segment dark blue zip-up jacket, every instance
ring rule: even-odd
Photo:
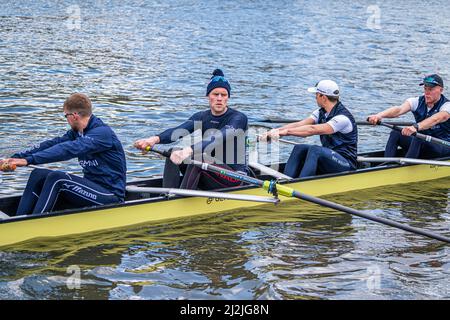
[[[416,110],[412,112],[414,116],[417,124],[418,123],[430,117],[439,112],[441,108],[445,103],[449,101],[444,95],[441,95],[441,99],[432,107],[434,108],[429,109],[426,104],[425,97],[421,96],[419,99],[419,104]],[[429,129],[420,132],[420,133],[432,136],[446,141],[450,141],[450,120],[436,125]]]
[[[96,183],[115,194],[123,201],[125,196],[126,178],[126,161],[124,151],[121,143],[111,128],[100,119],[92,115],[82,134],[70,129],[65,135],[43,142],[31,149],[23,152],[14,154],[12,158],[22,158],[27,160],[28,164],[36,165],[68,160],[77,157],[80,165],[83,169],[84,178]]]
[[[221,162],[226,164],[236,171],[248,172],[246,151],[247,141],[248,120],[246,115],[229,107],[224,114],[219,116],[214,116],[209,110],[198,112],[191,116],[187,121],[176,127],[167,130],[158,135],[160,139],[161,144],[173,143],[182,137],[201,128],[203,140],[200,142],[191,146],[195,154],[203,152],[209,153]]]
[[[349,133],[346,134],[339,132],[334,133],[330,135],[321,135],[320,139],[323,146],[332,150],[336,152],[342,156],[347,159],[354,169],[358,168],[357,167],[357,150],[358,134],[356,122],[353,116],[344,106],[340,101],[333,108],[327,117],[326,115],[326,111],[320,107],[318,123],[325,123],[329,121],[334,117],[339,115],[343,115],[349,118],[353,126],[353,130]]]

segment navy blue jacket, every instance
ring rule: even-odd
[[[236,171],[248,172],[246,151],[247,141],[248,120],[246,115],[229,107],[226,112],[220,116],[214,116],[209,110],[198,112],[191,116],[187,121],[176,127],[167,130],[158,135],[160,139],[161,144],[173,143],[183,136],[193,132],[201,127],[203,140],[200,142],[191,146],[195,154],[204,152],[213,156],[220,162],[227,164]],[[226,152],[233,151],[233,157]]]
[[[415,118],[417,124],[418,123],[426,119],[439,112],[441,108],[445,103],[449,101],[443,94],[440,100],[430,109],[426,106],[425,97],[421,96],[419,99],[419,104],[417,108],[413,113]],[[421,133],[435,137],[446,141],[450,141],[450,120],[436,125],[429,129],[419,132]]]
[[[109,190],[123,200],[125,196],[126,178],[126,161],[124,151],[121,143],[111,128],[102,122],[102,120],[92,115],[82,135],[76,131],[70,129],[65,135],[41,143],[29,150],[12,155],[13,158],[25,158],[29,164],[35,165],[68,160],[77,157],[85,178]]]
[[[358,134],[356,122],[353,116],[344,106],[341,102],[338,102],[331,111],[327,117],[326,112],[323,108],[320,108],[319,115],[318,123],[325,123],[329,121],[334,117],[339,115],[343,115],[349,118],[353,126],[353,130],[349,133],[346,134],[339,132],[334,133],[330,135],[321,135],[320,139],[323,146],[332,150],[336,152],[342,156],[347,159],[354,169],[358,168],[357,167],[357,150]]]

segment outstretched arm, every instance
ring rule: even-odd
[[[18,158],[23,159],[33,154],[44,150],[52,147],[60,143],[66,142],[71,140],[71,136],[72,132],[68,131],[67,133],[60,137],[58,137],[40,143],[27,150],[20,152],[17,153],[11,156],[11,158]]]
[[[395,118],[400,116],[410,111],[412,107],[410,102],[407,99],[402,105],[398,106],[394,106],[388,109],[378,113],[374,115],[369,116],[368,119],[369,122],[375,125],[379,122],[384,118]]]
[[[285,136],[289,135],[303,137],[307,137],[315,135],[326,135],[333,134],[334,130],[332,126],[331,125],[327,123],[322,123],[324,124],[303,125],[305,126],[296,127],[289,129],[283,129],[279,131],[280,136]]]
[[[152,148],[155,145],[160,143],[162,144],[166,144],[174,142],[181,137],[189,134],[195,131],[195,121],[201,121],[201,116],[202,112],[198,112],[191,117],[186,121],[176,127],[168,129],[159,134],[145,139],[141,139],[134,142],[134,147],[141,150],[145,153],[148,147]]]
[[[74,158],[82,156],[86,154],[102,152],[111,148],[112,146],[112,130],[106,127],[100,127],[90,132],[86,135],[73,140],[66,141],[55,145],[42,151],[36,152],[29,156],[24,157],[29,164],[42,164],[68,160]]]
[[[282,133],[286,133],[289,131],[296,130],[296,129],[300,130],[302,128],[309,127],[315,124],[315,120],[313,118],[309,117],[298,122],[288,124],[279,128],[273,129],[263,134],[259,139],[261,141],[266,141],[270,139],[276,139],[281,135],[289,135],[287,134],[280,134],[282,131]]]

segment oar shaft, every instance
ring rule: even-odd
[[[273,192],[274,186],[278,194],[288,197],[293,197],[310,202],[331,208],[340,211],[364,218],[390,226],[438,240],[448,243],[450,243],[450,238],[431,232],[404,225],[400,223],[383,218],[373,216],[357,210],[325,200],[301,193],[289,187],[275,183],[274,181],[264,181],[233,171],[218,167],[214,165],[200,162],[195,160],[191,160],[191,163],[207,171],[213,172],[244,182],[261,187],[270,192]],[[170,151],[164,151],[160,148],[154,147],[150,150],[166,156],[170,156]]]
[[[271,141],[275,142],[278,141],[284,143],[293,145],[297,145],[298,143],[291,141],[283,139],[271,139],[269,140],[267,141],[270,142],[268,141],[273,142]],[[258,141],[260,141],[259,138],[262,136],[260,135],[256,135],[258,139]]]
[[[401,126],[410,126],[414,124],[415,124],[415,122],[411,122],[405,121],[406,122],[398,121],[391,121],[387,122],[382,122],[390,125]],[[368,126],[372,126],[374,125],[366,121],[357,121],[356,123],[357,125]]]
[[[302,121],[299,119],[291,119],[273,118],[267,118],[265,119],[257,120],[254,122],[271,123],[289,123]]]
[[[393,157],[357,157],[357,161],[360,162],[373,162],[377,163],[390,162],[394,162],[404,164],[402,163],[416,164],[420,164],[438,166],[450,166],[450,161],[441,161],[431,160],[415,159],[411,158]]]
[[[276,184],[277,192],[284,196],[293,197],[320,205],[330,208],[377,222],[390,226],[438,240],[445,242],[450,243],[450,238],[431,232],[408,226],[394,221],[379,217],[376,217],[354,209],[338,204],[302,193],[282,185]],[[271,182],[249,177],[235,172],[217,167],[213,165],[203,163],[196,161],[192,163],[202,168],[202,169],[231,177],[235,179],[262,187],[267,190],[270,186]]]
[[[422,140],[433,143],[445,146],[450,148],[450,142],[427,135],[426,135],[418,132],[412,135]],[[402,131],[403,128],[398,127],[398,126],[383,122],[380,122],[379,124],[386,127],[393,129],[393,130]]]
[[[167,158],[170,158],[172,151],[172,149],[167,149],[160,147],[161,146],[157,144],[152,147],[148,147],[147,146],[146,151],[152,151],[162,155],[163,156]]]
[[[253,122],[268,123],[292,123],[301,121],[301,119],[293,119],[273,118],[266,118],[268,119],[257,120]],[[390,122],[385,122],[385,123],[393,125],[402,126],[409,126],[414,124],[416,122],[406,121],[388,121]],[[373,125],[366,121],[356,121],[357,126],[358,125],[366,125],[368,126]]]
[[[450,238],[431,232],[413,227],[380,217],[376,217],[354,209],[338,204],[322,199],[303,194],[297,191],[294,191],[294,197],[333,209],[344,212],[367,219],[376,222],[380,223],[406,231],[414,233],[445,242],[450,243]]]
[[[262,187],[263,187],[264,183],[264,181],[245,175],[213,165],[201,162],[195,160],[191,160],[190,163],[195,165],[203,169],[203,170],[212,172],[232,178],[244,182]]]
[[[231,200],[246,201],[277,204],[279,200],[272,197],[265,197],[250,195],[237,194],[218,192],[205,191],[185,189],[167,188],[145,187],[128,186],[127,189],[128,192],[137,193],[145,192],[155,194],[169,194],[185,196],[190,196],[210,198],[225,199]]]

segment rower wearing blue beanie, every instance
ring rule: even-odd
[[[208,160],[212,158],[217,165],[246,174],[248,170],[247,166],[246,147],[248,124],[247,116],[241,112],[228,107],[228,103],[231,93],[231,87],[222,70],[215,69],[207,86],[206,93],[209,104],[209,109],[195,113],[188,120],[176,127],[166,130],[159,134],[146,139],[135,141],[134,146],[139,149],[145,151],[148,147],[152,148],[155,144],[171,144],[201,128],[202,140],[180,150],[173,151],[170,158],[166,160],[163,179],[163,187],[169,188],[198,189],[208,190],[238,186],[242,182],[226,177],[205,171],[191,164],[183,164],[184,160],[192,158],[204,161],[203,158],[206,154]]]

